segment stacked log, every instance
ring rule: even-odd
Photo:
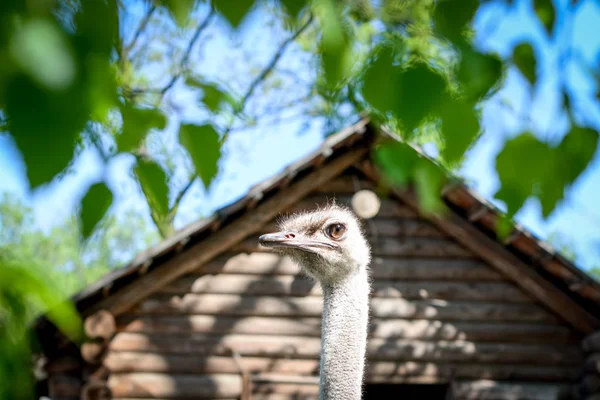
[[[585,400],[600,400],[600,331],[596,331],[584,339],[582,343],[582,348],[585,356],[583,372],[574,390],[575,394],[574,398]]]
[[[87,337],[87,341],[80,346],[81,357],[85,363],[82,376],[83,385],[81,389],[81,400],[108,400],[112,398],[112,394],[108,386],[109,372],[103,364],[104,359],[106,356],[109,344],[116,332],[116,323],[114,317],[109,311],[101,310],[85,318],[84,327]]]

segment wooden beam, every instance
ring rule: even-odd
[[[163,265],[138,278],[134,283],[118,290],[116,293],[97,303],[86,312],[90,314],[101,309],[109,310],[115,316],[121,314],[152,293],[158,288],[167,284],[187,273],[193,271],[239,242],[249,235],[255,233],[267,222],[308,194],[316,187],[323,184],[363,158],[369,149],[363,146],[352,150],[332,160],[327,164],[311,173],[285,190],[278,193],[258,206],[251,212],[245,214],[236,220],[189,249],[170,259]]]
[[[392,362],[386,361],[368,362],[366,373],[367,381],[423,376],[441,379],[455,378],[464,379],[510,379],[552,381],[574,381],[580,372],[571,367],[509,364],[505,365],[485,364],[435,363],[404,361]],[[199,357],[194,355],[158,353],[110,352],[104,362],[112,373],[150,372],[155,373],[199,375],[216,374],[235,374],[239,372],[236,362],[230,357],[217,356]],[[285,374],[287,379],[318,374],[319,364],[318,359],[296,359],[257,357],[244,357],[242,361],[243,367],[253,374]]]
[[[506,323],[447,321],[418,319],[414,320],[398,319],[379,319],[373,318],[370,322],[370,338],[437,340],[465,340],[485,342],[556,344],[579,344],[580,338],[572,333],[569,327],[559,325],[535,323]],[[164,334],[188,335],[201,334],[246,334],[321,337],[321,317],[299,318],[265,317],[241,317],[220,315],[158,316],[127,315],[121,318],[118,328],[119,332],[144,333],[157,335]]]
[[[391,340],[387,338],[371,338],[367,345],[367,359],[371,361],[410,361],[484,363],[504,363],[544,365],[559,365],[582,366],[583,357],[578,345],[553,345],[505,343],[482,343],[459,340],[453,341],[427,341],[412,339]],[[321,351],[321,338],[290,336],[260,335],[241,335],[233,334],[220,336],[199,334],[192,336],[184,336],[150,335],[134,333],[118,333],[110,344],[110,352],[164,353],[193,355],[198,357],[207,356],[229,356],[232,348],[244,358],[255,357],[305,359],[318,359]]]
[[[158,293],[182,295],[189,293],[257,295],[276,296],[322,296],[321,286],[309,278],[293,276],[261,276],[242,274],[209,274],[201,276],[190,276],[183,277],[160,289]],[[433,299],[454,300],[499,301],[509,303],[531,303],[532,299],[514,284],[507,282],[446,282],[419,280],[407,281],[385,280],[378,279],[373,281],[371,287],[371,293],[372,297],[393,298],[401,298],[417,300]]]
[[[422,216],[428,219],[468,249],[472,251],[513,281],[559,316],[583,333],[590,333],[600,327],[600,320],[586,311],[577,303],[537,273],[533,269],[518,258],[499,243],[485,235],[470,223],[462,218],[451,210],[447,210],[445,217],[440,218],[429,214]],[[419,205],[415,194],[408,190],[393,190],[394,195],[414,209],[419,211]],[[363,164],[363,171],[377,181],[378,175],[371,163]]]
[[[477,281],[504,281],[507,280],[494,269],[480,260],[467,259],[415,258],[385,257],[376,257],[371,261],[370,272],[372,279],[409,280],[441,280],[470,282]],[[201,274],[237,274],[260,275],[301,275],[300,267],[287,257],[281,257],[276,254],[263,252],[247,254],[228,253],[218,257],[204,265],[200,271],[193,271],[188,277],[197,277]]]
[[[478,381],[457,381],[453,383],[450,390],[452,399],[461,400],[473,400],[477,399],[494,400],[515,400],[519,399],[538,400],[559,400],[570,388],[566,385],[541,384],[531,383],[506,383],[487,380],[480,380]]]
[[[220,315],[294,317],[320,317],[322,310],[322,299],[318,297],[284,297],[262,296],[245,296],[229,294],[197,294],[189,293],[182,297],[166,295],[152,295],[137,306],[135,312],[148,315]],[[373,318],[403,318],[416,319],[478,321],[557,322],[557,318],[539,305],[526,303],[502,304],[495,302],[454,301],[450,302],[442,300],[417,300],[411,301],[401,298],[372,298],[370,302],[370,311]]]

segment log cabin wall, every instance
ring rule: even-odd
[[[449,383],[454,399],[503,398],[553,399],[578,380],[583,358],[579,336],[557,317],[496,271],[408,208],[395,200],[383,199],[379,215],[363,223],[373,249],[371,315],[366,383],[411,383],[428,384]],[[194,273],[188,274],[165,287],[116,320],[116,331],[101,362],[113,399],[158,398],[164,399],[197,398],[310,399],[317,398],[321,300],[319,286],[302,275],[294,264],[258,247],[256,234]],[[368,182],[346,174],[321,187],[291,210],[310,209],[335,197],[338,202],[348,202],[356,189],[372,187]],[[264,227],[264,233],[274,228],[272,220]]]

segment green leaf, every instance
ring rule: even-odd
[[[427,214],[440,214],[444,209],[444,205],[441,196],[441,191],[445,176],[442,169],[429,160],[420,158],[415,166],[413,173],[420,207],[421,211]]]
[[[40,84],[49,89],[58,90],[64,89],[72,83],[77,72],[77,66],[66,36],[57,24],[48,19],[36,18],[23,22],[14,32],[10,45],[10,54],[19,68],[26,72]]]
[[[392,112],[399,117],[404,125],[406,132],[410,133],[429,113],[436,112],[445,95],[446,83],[443,77],[422,63],[403,69],[393,66],[393,52],[390,47],[383,48],[375,61],[366,68],[362,91],[363,96],[372,106],[381,112]]]
[[[496,168],[502,186],[494,196],[505,202],[509,213],[514,214],[520,209],[529,196],[539,194],[542,185],[548,171],[548,167],[555,162],[552,152],[548,145],[540,142],[530,133],[526,133],[508,141],[496,159]]]
[[[216,0],[212,3],[214,3],[215,7],[230,23],[234,28],[238,27],[241,22],[254,4],[255,0]]]
[[[446,0],[444,1],[439,1],[434,12],[434,20],[436,29],[443,35],[454,42],[459,41],[464,30],[467,25],[473,18],[479,6],[479,0]]]
[[[80,7],[74,18],[76,26],[76,36],[79,49],[88,49],[97,55],[101,54],[106,57],[110,57],[115,45],[119,39],[118,24],[118,8],[116,0],[82,0]]]
[[[386,177],[392,185],[401,186],[407,185],[412,177],[415,166],[420,159],[416,151],[406,144],[398,141],[391,141],[377,147],[374,151],[374,159],[376,163],[383,171]]]
[[[185,79],[187,85],[201,89],[203,92],[203,103],[213,112],[217,111],[222,101],[227,99],[227,96],[221,89],[218,85],[214,83],[202,82],[194,78],[190,77]]]
[[[69,164],[73,156],[76,142],[79,134],[83,129],[90,113],[88,97],[81,85],[73,85],[66,90],[57,92],[43,90],[35,83],[23,76],[12,77],[6,88],[6,112],[9,122],[10,131],[22,155],[27,167],[27,176],[32,187],[36,187],[51,180]]]
[[[341,13],[334,0],[320,0],[316,3],[315,10],[321,26],[321,40],[319,44],[319,51],[326,82],[331,87],[336,87],[349,75],[352,64],[352,41],[342,19]]]
[[[441,109],[440,116],[442,120],[442,125],[441,132],[444,138],[445,144],[442,153],[443,158],[450,163],[454,163],[460,160],[466,151],[478,136],[480,129],[479,121],[476,113],[473,104],[462,101],[449,101],[444,104]]]
[[[554,6],[551,0],[534,0],[534,9],[537,16],[544,26],[549,35],[551,35],[553,30],[555,19],[555,11]]]
[[[545,180],[542,185],[539,196],[542,207],[542,212],[545,217],[549,216],[556,206],[558,202],[562,200],[564,196],[564,191],[581,175],[592,160],[596,151],[598,143],[598,135],[594,130],[584,127],[574,126],[568,134],[563,139],[557,148],[553,149],[552,158],[546,161],[548,172]]]
[[[536,82],[536,61],[533,48],[529,43],[521,43],[514,48],[513,53],[513,62],[521,72],[532,85]]]
[[[286,11],[290,17],[295,18],[293,19],[297,18],[300,12],[307,4],[307,0],[280,0],[281,3]]]
[[[179,136],[180,142],[187,150],[194,164],[197,173],[202,180],[206,188],[210,187],[212,181],[218,172],[218,162],[221,155],[221,143],[218,134],[211,125],[197,125],[185,124],[180,127]]]
[[[138,159],[138,163],[134,169],[134,172],[137,177],[149,205],[160,217],[164,218],[168,213],[168,189],[166,175],[162,168],[157,164],[150,160]]]
[[[466,98],[471,101],[478,101],[484,97],[500,80],[503,68],[501,59],[494,55],[481,53],[476,51],[469,45],[461,47],[461,59],[458,67],[457,76]]]
[[[99,222],[103,217],[111,205],[113,198],[112,192],[108,189],[104,183],[98,183],[91,186],[82,200],[80,217],[81,219],[81,228],[84,239],[87,239],[93,232],[93,231]]]
[[[418,64],[406,70],[401,74],[400,85],[397,89],[398,91],[400,103],[395,112],[402,121],[407,132],[410,132],[421,123],[424,118],[430,113],[438,111],[438,106],[441,104],[445,94],[446,87],[446,83],[443,77],[424,64]]]
[[[394,58],[393,48],[387,46],[380,49],[376,56],[375,60],[369,64],[365,72],[363,81],[362,94],[365,100],[372,106],[380,111],[394,110],[398,108],[400,100],[398,96],[397,89],[400,84],[398,81],[399,75],[398,67],[393,66]]]
[[[190,15],[194,9],[196,4],[196,0],[157,0],[158,5],[161,5],[167,8],[172,16],[176,22],[180,27],[184,27],[188,20]]]
[[[120,107],[123,120],[123,130],[121,134],[116,137],[116,143],[119,151],[128,152],[132,151],[138,148],[147,134],[152,129],[157,129],[161,130],[165,128],[167,120],[164,114],[158,109],[144,109],[135,107],[132,103],[128,103]]]

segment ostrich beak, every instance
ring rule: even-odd
[[[265,247],[278,249],[279,248],[288,248],[302,250],[312,252],[316,252],[320,249],[327,249],[336,250],[340,247],[336,244],[324,241],[308,238],[296,232],[277,232],[273,233],[265,234],[259,237],[259,244]]]

